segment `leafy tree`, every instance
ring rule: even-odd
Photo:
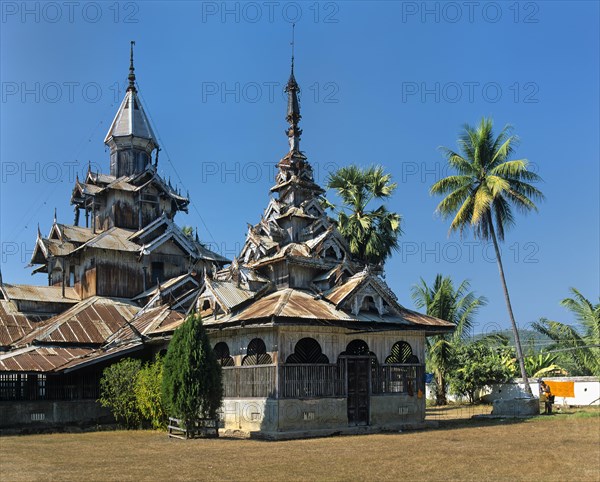
[[[514,359],[509,351],[503,348],[494,348],[483,342],[475,342],[457,346],[455,350],[454,367],[449,373],[450,387],[453,392],[468,397],[470,403],[474,403],[478,391],[489,385],[497,383],[503,383],[509,380],[513,374]]]
[[[162,393],[161,389],[163,374],[163,361],[160,356],[154,362],[145,364],[142,369],[138,372],[134,389],[136,402],[140,413],[144,420],[149,422],[154,429],[162,429],[166,428],[167,417],[162,399]]]
[[[137,377],[142,365],[140,360],[127,358],[104,369],[102,377],[100,381],[100,391],[101,395],[99,401],[102,406],[109,408],[117,421],[129,429],[139,427],[142,418],[137,403],[135,393],[133,389],[135,385]]]
[[[223,397],[223,390],[221,380],[221,368],[213,351],[199,315],[193,314],[175,331],[164,360],[162,387],[163,399],[168,413],[182,419],[187,428],[198,418],[215,418]]]
[[[417,308],[425,308],[428,315],[436,317],[453,323],[457,326],[452,334],[437,335],[427,338],[427,363],[435,378],[435,393],[437,405],[447,405],[446,395],[448,374],[453,364],[455,349],[467,339],[474,318],[480,307],[488,304],[484,296],[477,297],[470,290],[470,283],[466,279],[456,289],[451,278],[438,274],[430,288],[422,278],[419,284],[412,287],[412,297]]]
[[[529,377],[534,378],[553,376],[563,376],[568,374],[558,363],[558,354],[542,353],[535,354],[525,356],[525,364],[527,373]]]
[[[575,288],[570,288],[573,297],[563,299],[560,304],[573,313],[577,322],[577,327],[567,324],[542,318],[539,322],[534,322],[532,325],[535,330],[551,338],[555,344],[549,350],[563,350],[560,352],[561,359],[569,368],[573,375],[583,375],[600,376],[600,303],[594,304],[586,298]]]
[[[400,223],[401,215],[388,211],[383,204],[375,209],[368,209],[369,203],[374,200],[383,200],[389,198],[397,187],[396,183],[391,182],[391,175],[385,173],[382,166],[373,166],[363,169],[354,165],[341,168],[334,173],[329,175],[327,187],[331,189],[335,189],[343,202],[343,206],[338,212],[337,226],[340,232],[348,241],[352,255],[365,263],[382,264],[398,246],[398,238],[401,233]]]
[[[512,135],[510,126],[504,127],[498,136],[494,138],[492,120],[483,118],[477,128],[466,125],[458,141],[462,154],[447,148],[442,148],[448,163],[457,173],[440,180],[431,187],[430,193],[445,196],[436,209],[444,218],[452,217],[450,232],[458,231],[462,234],[469,226],[473,230],[475,237],[493,241],[503,291],[514,335],[520,371],[529,395],[533,396],[529,387],[522,349],[507,286],[498,243],[504,239],[505,231],[515,224],[513,206],[522,213],[537,209],[535,202],[544,199],[543,193],[529,183],[540,181],[540,177],[527,169],[528,161],[524,159],[509,160],[518,140],[516,136]]]

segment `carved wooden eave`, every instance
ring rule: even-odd
[[[187,236],[164,212],[161,216],[141,230],[134,232],[129,239],[141,245],[140,250],[140,256],[144,255],[148,255],[166,243],[171,241],[181,248],[184,254],[195,260],[205,260],[215,262],[221,265],[230,263],[229,260],[209,250],[196,241]]]
[[[323,294],[324,298],[333,303],[337,309],[347,309],[356,315],[360,310],[364,299],[368,296],[372,297],[376,306],[378,312],[383,316],[389,310],[398,315],[405,309],[398,303],[395,295],[383,280],[367,271],[363,271],[351,277],[343,284],[334,288]]]
[[[314,193],[318,195],[324,194],[326,192],[320,186],[313,181],[309,179],[301,178],[293,174],[290,179],[277,184],[270,189],[271,192],[279,192],[281,198],[285,197],[288,192],[293,189],[298,190],[302,190],[306,192]]]
[[[186,311],[193,303],[197,296],[201,286],[198,280],[192,274],[188,273],[168,280],[160,285],[155,286],[133,298],[133,300],[139,303],[144,303],[144,311],[158,306],[167,305],[173,310],[178,311]]]

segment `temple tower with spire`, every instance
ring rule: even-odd
[[[147,116],[138,97],[135,81],[135,70],[133,62],[133,47],[136,43],[132,40],[130,50],[130,63],[128,79],[128,85],[125,96],[107,133],[104,142],[110,149],[110,175],[117,177],[134,175],[142,172],[151,164],[152,152],[159,147]]]
[[[38,266],[35,271],[48,273],[48,284],[68,288],[73,287],[82,298],[95,295],[131,298],[160,283],[187,273],[202,273],[204,269],[223,266],[228,260],[208,250],[197,240],[185,234],[173,221],[179,211],[187,212],[190,199],[158,174],[156,162],[152,163],[152,154],[159,151],[158,142],[138,95],[133,57],[134,42],[131,42],[128,86],[123,100],[106,135],[104,142],[110,148],[110,174],[93,172],[90,165],[84,180],[77,178],[70,200],[76,212],[73,225],[59,223],[56,218],[47,238],[39,232],[31,263]]]

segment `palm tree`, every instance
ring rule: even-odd
[[[573,374],[599,376],[600,372],[600,303],[594,304],[583,296],[576,288],[570,288],[573,297],[563,299],[560,304],[571,311],[575,316],[579,326],[573,326],[543,318],[538,322],[531,324],[535,330],[551,338],[556,343],[550,349],[562,354],[572,365]]]
[[[396,183],[391,182],[391,175],[385,173],[381,166],[373,166],[363,169],[354,165],[339,168],[335,173],[329,175],[327,187],[336,190],[343,203],[342,207],[338,212],[337,224],[341,234],[347,239],[352,255],[359,260],[371,264],[382,264],[398,246],[398,238],[401,233],[400,223],[401,215],[389,211],[382,205],[373,210],[367,210],[370,201],[388,199],[397,187]],[[329,203],[328,207],[335,207]]]
[[[455,331],[451,334],[445,334],[427,338],[427,360],[434,374],[436,382],[436,405],[446,405],[447,376],[453,364],[453,353],[455,348],[466,341],[469,335],[473,320],[479,308],[487,304],[486,298],[482,296],[476,297],[474,293],[470,291],[470,284],[466,279],[455,289],[451,278],[438,274],[430,288],[421,277],[420,283],[412,287],[412,297],[416,307],[420,309],[425,308],[428,315],[450,321],[456,325]]]
[[[543,193],[529,183],[542,180],[539,176],[527,169],[528,161],[524,159],[509,160],[519,139],[511,134],[511,126],[504,127],[498,136],[494,139],[492,119],[483,118],[478,127],[464,126],[464,131],[457,140],[462,154],[447,148],[442,148],[449,165],[458,173],[440,180],[431,187],[430,193],[445,196],[435,210],[445,218],[453,216],[449,231],[459,231],[461,235],[467,228],[471,227],[476,238],[493,241],[502,286],[515,341],[520,371],[527,393],[532,396],[527,377],[519,335],[511,304],[497,239],[503,241],[506,230],[515,224],[513,206],[522,213],[537,209],[535,202],[544,199]]]

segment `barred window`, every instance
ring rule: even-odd
[[[221,366],[234,366],[235,364],[233,359],[230,355],[229,347],[228,347],[227,343],[223,342],[218,342],[214,347],[214,351],[219,362]]]
[[[263,340],[259,338],[255,338],[250,341],[247,348],[247,354],[242,361],[242,365],[258,365],[273,364],[272,359],[270,355],[266,351],[266,346]]]
[[[288,356],[285,363],[292,364],[328,364],[329,360],[327,356],[323,354],[320,344],[315,339],[306,337],[308,338],[303,338],[296,343],[294,353]]]

